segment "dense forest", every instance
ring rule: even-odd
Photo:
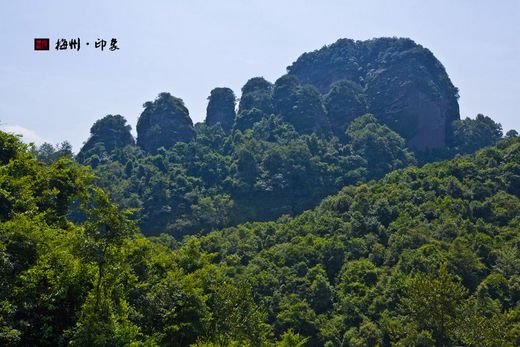
[[[438,346],[455,345],[478,346],[516,346],[520,341],[520,254],[520,138],[514,136],[472,156],[396,171],[377,181],[347,186],[338,194],[325,199],[319,206],[296,217],[283,216],[276,221],[249,223],[200,236],[189,236],[181,243],[166,234],[153,238],[144,238],[127,211],[120,211],[93,182],[93,172],[64,157],[49,164],[39,161],[16,137],[0,132],[1,211],[0,240],[1,307],[0,339],[4,345],[152,346],[159,345],[188,346],[318,346]]]
[[[165,92],[145,104],[136,126],[136,139],[123,115],[108,115],[96,121],[79,153],[74,156],[70,144],[25,145],[16,135],[0,133],[0,346],[284,346],[520,346],[520,138],[514,129],[503,135],[501,125],[484,115],[460,119],[457,92],[442,65],[430,51],[408,39],[386,38],[365,41],[341,40],[298,58],[274,84],[258,76],[247,81],[238,100],[233,90],[221,86],[210,91],[205,122],[194,124],[182,99]]]

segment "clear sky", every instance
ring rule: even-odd
[[[301,53],[314,50],[343,37],[362,40],[383,36],[409,37],[431,50],[444,65],[453,82],[460,90],[461,117],[474,117],[478,113],[483,113],[502,123],[504,129],[520,129],[520,0],[356,1],[220,0],[106,1],[53,1],[0,0],[0,120],[3,128],[25,134],[27,139],[55,143],[68,139],[76,152],[89,135],[89,130],[94,121],[108,114],[122,114],[134,128],[144,102],[154,99],[159,92],[167,91],[183,99],[194,122],[204,120],[207,97],[212,88],[226,86],[232,88],[238,96],[241,86],[251,77],[262,76],[274,82]],[[81,38],[82,45],[79,51],[55,51],[53,43],[57,38]],[[121,50],[114,52],[96,50],[92,45],[98,38],[108,40],[115,37]],[[33,52],[34,37],[50,37],[52,50],[46,52]]]

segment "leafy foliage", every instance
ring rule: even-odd
[[[464,154],[468,153],[472,153],[481,148],[493,145],[503,136],[501,125],[495,122],[490,118],[479,113],[475,119],[467,118],[463,120],[455,121],[453,125],[454,129],[453,140],[453,146],[456,152]]]
[[[453,161],[427,165],[423,169],[412,168],[392,173],[378,182],[347,187],[338,195],[325,200],[318,209],[306,212],[293,219],[284,217],[273,223],[251,223],[209,234],[201,239],[206,251],[219,254],[219,262],[239,267],[236,272],[249,279],[269,309],[267,318],[278,334],[288,328],[309,338],[309,345],[469,345],[514,345],[518,343],[518,298],[516,291],[519,272],[517,251],[520,196],[516,187],[520,164],[520,143],[514,138],[502,142],[499,147],[482,151],[471,157],[461,157]]]
[[[453,160],[395,171],[378,181],[347,186],[340,193],[324,200],[318,208],[293,217],[283,216],[276,221],[248,223],[177,242],[166,235],[148,240],[139,233],[129,211],[122,211],[98,188],[92,185],[92,174],[65,157],[49,164],[41,162],[16,137],[0,132],[4,162],[0,166],[1,197],[0,244],[0,313],[0,340],[3,345],[152,346],[318,346],[413,345],[516,346],[519,341],[519,290],[520,268],[518,250],[520,223],[520,142],[515,136],[501,141],[498,146]],[[275,135],[289,140],[296,133],[287,125],[274,132],[250,132],[244,136]],[[254,175],[254,154],[240,154],[243,175]],[[374,124],[370,115],[351,123],[351,136]],[[207,127],[200,131],[204,143],[219,143],[219,137]],[[281,122],[276,117],[265,120],[264,127]],[[374,132],[388,131],[379,124]]]
[[[140,228],[147,234],[169,233],[179,238],[187,234],[202,232],[251,220],[270,220],[284,214],[295,214],[315,206],[327,195],[334,193],[345,185],[381,176],[391,170],[404,167],[414,162],[413,155],[406,149],[402,138],[385,126],[381,126],[374,117],[364,118],[363,124],[349,133],[351,144],[343,144],[334,138],[324,139],[314,134],[302,135],[279,116],[262,117],[244,132],[236,130],[228,137],[219,126],[209,127],[205,124],[196,124],[196,138],[188,143],[179,143],[167,150],[159,150],[156,154],[148,155],[136,147],[128,146],[100,159],[95,168],[97,176],[96,183],[108,192],[111,197],[123,207],[141,209],[136,215],[140,220]],[[239,113],[235,126],[250,112],[261,112],[254,110]]]

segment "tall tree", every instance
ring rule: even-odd
[[[404,139],[385,125],[381,125],[375,117],[369,113],[354,120],[348,128],[346,133],[350,141],[355,152],[363,157],[368,162],[369,177],[378,177],[394,169],[405,166],[414,162],[415,160],[413,156],[406,147]]]
[[[453,277],[447,270],[447,266],[442,266],[437,274],[432,274],[418,273],[410,280],[408,290],[407,296],[403,301],[404,308],[407,313],[417,325],[417,329],[430,331],[436,341],[438,346],[445,346],[452,345],[457,329],[462,317],[464,300],[467,294],[467,290],[457,281]]]

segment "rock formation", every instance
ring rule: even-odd
[[[235,95],[231,89],[227,88],[216,88],[211,91],[210,95],[208,98],[207,115],[205,121],[207,125],[212,126],[219,123],[226,134],[230,132],[234,122],[236,114],[235,111]]]
[[[143,105],[145,109],[139,118],[136,129],[137,131],[137,144],[147,152],[154,152],[161,147],[170,148],[178,142],[187,142],[191,140],[195,137],[195,133],[189,113],[182,100],[173,96],[169,93],[161,93],[155,101],[151,102],[147,102]]]
[[[131,126],[126,123],[126,119],[120,115],[108,115],[94,123],[90,130],[90,137],[81,149],[78,156],[81,157],[88,152],[96,147],[103,151],[110,152],[117,148],[122,148],[128,145],[134,145],[135,141],[131,133]]]
[[[444,147],[451,133],[451,123],[459,118],[458,91],[451,82],[443,66],[430,51],[409,39],[393,38],[379,38],[366,41],[355,41],[347,39],[340,39],[335,43],[313,52],[303,54],[287,69],[289,74],[296,76],[302,84],[311,84],[318,88],[322,94],[327,94],[329,115],[334,129],[344,131],[354,111],[363,108],[363,99],[366,100],[366,112],[373,113],[384,123],[396,131],[407,140],[408,146],[421,150]],[[344,100],[342,112],[336,105],[341,103],[338,99],[331,106],[330,101],[335,92],[333,85],[342,80],[351,81],[360,87],[360,94],[356,96],[351,95],[347,97],[351,102]]]

